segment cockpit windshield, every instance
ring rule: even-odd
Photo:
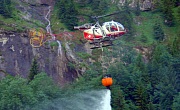
[[[124,26],[121,24],[117,22],[111,21],[109,22],[107,22],[103,23],[103,26],[107,28],[106,29],[110,32],[119,31],[124,31]]]

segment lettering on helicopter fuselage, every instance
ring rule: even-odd
[[[88,35],[88,38],[91,38],[91,35]]]

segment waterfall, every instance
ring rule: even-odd
[[[49,19],[48,18],[49,15],[51,10],[51,6],[48,7],[48,12],[45,17],[45,18],[48,22],[48,24],[46,28],[47,33],[48,33],[52,36],[52,40],[55,40],[55,37],[52,33],[51,26],[50,28],[51,24],[51,23]],[[58,56],[61,55],[62,55],[62,49],[60,41],[56,40],[59,46],[58,47]]]
[[[48,32],[51,36],[52,34],[50,26],[51,24],[49,19],[48,18],[49,13],[50,15],[51,8],[50,10],[51,6],[48,7],[48,12],[45,17],[45,18],[48,22],[48,24],[46,28],[47,34]]]
[[[62,50],[60,49],[62,49],[60,41],[57,40],[58,46],[59,44],[58,49],[58,56],[61,55],[62,57]]]
[[[62,98],[55,100],[51,102],[45,102],[39,105],[36,108],[40,110],[47,110],[51,109],[60,110],[111,110],[110,102],[111,100],[111,94],[110,90],[90,90],[92,91],[85,92],[81,92],[70,97]]]
[[[109,90],[107,90],[105,94],[105,96],[102,102],[102,109],[99,110],[111,110],[110,102],[111,98],[111,91]]]

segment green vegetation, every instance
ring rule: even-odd
[[[104,52],[103,54],[106,58],[105,62],[108,66],[106,73],[110,73],[112,75],[114,83],[111,88],[112,98],[112,106],[113,110],[179,110],[180,94],[180,42],[180,13],[180,7],[178,6],[179,0],[166,0],[162,1],[158,0],[154,0],[155,5],[154,10],[146,12],[142,12],[137,8],[133,12],[128,6],[128,2],[126,2],[124,6],[119,9],[115,6],[111,6],[107,8],[104,7],[111,4],[105,0],[83,0],[73,1],[57,0],[56,6],[51,20],[56,33],[62,30],[60,28],[72,30],[74,25],[80,24],[93,21],[88,16],[108,14],[116,10],[120,10],[120,13],[100,20],[101,23],[107,20],[114,20],[123,24],[127,30],[127,34],[114,42],[114,46],[108,48],[104,48]],[[88,68],[83,75],[78,78],[78,80],[69,85],[59,92],[59,89],[54,85],[49,77],[43,73],[39,74],[37,61],[33,61],[29,76],[30,81],[19,77],[12,77],[8,76],[0,81],[0,109],[28,109],[41,102],[57,98],[63,94],[64,95],[77,93],[84,90],[95,89],[101,89],[106,88],[101,85],[101,80],[103,73],[102,63],[99,59],[103,53],[98,49],[94,49],[91,56],[88,54],[81,52],[77,53],[78,57],[84,61],[79,65],[69,62],[67,66],[71,69],[83,67]],[[19,19],[15,17],[16,18],[8,18],[5,22],[12,24],[14,19]],[[90,56],[94,62],[90,63],[86,61]],[[84,22],[76,19],[83,16]],[[51,46],[56,46],[58,43],[52,43]],[[0,16],[1,21],[5,19],[4,17]],[[2,5],[8,7],[7,3]],[[3,16],[8,17],[8,16],[2,14]],[[140,52],[134,51],[139,50]],[[0,21],[0,25],[2,25]]]
[[[60,33],[60,32],[65,30],[67,28],[65,26],[61,21],[58,16],[58,12],[59,10],[57,6],[55,6],[53,12],[52,10],[51,20],[50,18],[51,23],[51,27],[54,33]]]
[[[92,56],[91,55],[87,53],[80,52],[76,54],[82,59],[88,59]]]
[[[38,63],[35,57],[32,62],[31,69],[30,70],[29,77],[28,75],[29,81],[30,81],[34,79],[35,75],[36,75],[40,72],[39,71]]]
[[[153,51],[151,60],[147,63],[144,63],[143,58],[139,53],[139,55],[133,50],[132,46],[127,47],[127,45],[124,45],[123,42],[119,42],[119,44],[113,47],[113,53],[108,53],[113,57],[117,59],[121,59],[121,62],[116,61],[109,67],[107,73],[110,73],[112,75],[114,82],[111,87],[112,99],[112,104],[113,110],[130,110],[134,109],[139,110],[143,110],[164,109],[164,110],[173,108],[173,107],[177,106],[177,99],[180,88],[179,83],[180,85],[179,78],[179,65],[180,57],[173,57],[168,50],[167,46],[162,44],[156,45],[154,51]],[[101,82],[102,70],[96,69],[102,67],[97,65],[96,66],[94,62],[92,65],[89,65],[90,70],[87,70],[85,74],[80,78],[78,82],[74,83],[71,87],[69,91],[73,90],[74,92],[79,91],[93,89],[98,89],[103,88]],[[119,56],[118,53],[122,53]],[[121,49],[118,47],[122,47]],[[179,109],[174,109],[177,110]]]
[[[67,0],[63,0],[55,2],[57,3],[58,11],[58,16],[60,20],[61,18],[61,22],[63,22],[69,30],[73,30],[73,28],[76,24],[77,26],[77,21],[78,21],[76,16],[77,14],[77,12],[74,5],[73,0],[65,1]]]
[[[122,39],[115,41],[115,45],[109,50],[105,50],[104,54],[109,59],[105,61],[109,64],[112,59],[115,59],[115,62],[108,67],[107,73],[110,73],[112,75],[114,82],[113,86],[111,87],[112,99],[112,104],[113,110],[165,110],[169,109],[178,110],[179,94],[180,91],[179,72],[180,65],[179,64],[180,59],[179,54],[180,54],[179,35],[179,23],[178,10],[180,9],[175,6],[169,7],[169,10],[173,10],[174,12],[171,18],[167,19],[168,23],[164,22],[165,18],[169,16],[164,13],[166,9],[162,9],[162,2],[156,4],[156,9],[160,9],[147,12],[142,12],[138,13],[139,9],[134,14],[129,8],[125,6],[122,12],[118,15],[114,15],[112,18],[117,21],[123,24],[128,30],[129,34],[122,37]],[[102,71],[101,62],[97,62],[102,53],[98,49],[94,49],[92,58],[96,61],[88,65],[88,70],[80,77],[78,81],[71,85],[67,90],[68,91],[73,90],[75,94],[78,91],[93,89],[97,89],[103,88],[101,84]],[[142,55],[133,49],[137,46],[151,49],[147,51],[150,52]],[[89,6],[88,5],[81,5],[81,7]],[[80,13],[84,13],[81,10]],[[82,55],[80,52],[78,55]]]
[[[109,10],[105,7],[107,6],[107,1],[97,0],[83,0],[75,1],[71,0],[67,1],[63,0],[58,0],[56,1],[56,5],[55,7],[56,13],[55,13],[58,17],[62,28],[64,28],[64,24],[68,30],[74,30],[73,28],[79,24],[85,23],[91,21],[89,22],[94,22],[93,19],[90,18],[90,16],[95,15],[102,15]],[[59,21],[56,18],[57,22]],[[82,20],[80,20],[81,19],[82,17]],[[79,18],[79,21],[78,20]]]
[[[0,109],[3,110],[17,110],[38,109],[37,106],[38,108],[39,103],[46,100],[46,101],[57,98],[58,97],[59,91],[59,90],[58,86],[55,85],[50,77],[48,77],[45,73],[41,73],[37,75],[36,75],[33,80],[29,83],[28,84],[28,80],[17,76],[16,77],[8,76],[0,81]]]
[[[153,28],[155,39],[161,41],[163,40],[165,36],[161,26],[159,23],[156,23]]]
[[[0,8],[0,15],[3,15],[4,17],[8,17],[7,18],[12,16],[12,5],[11,0],[0,0],[0,5],[1,3]]]
[[[56,46],[56,48],[59,44],[56,42],[51,42],[50,45],[52,47]]]
[[[30,28],[35,27],[44,27],[44,25],[38,21],[36,20],[27,21],[22,18],[21,18],[23,14],[23,13],[15,8],[16,3],[17,5],[16,1],[8,0],[0,0],[1,5],[0,8],[0,25],[2,29],[8,30],[12,31],[11,30],[18,32],[22,32],[25,31]],[[25,5],[27,5],[26,3]]]

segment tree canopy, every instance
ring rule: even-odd
[[[0,8],[0,14],[4,16],[5,17],[11,17],[12,15],[12,9],[11,0],[0,0],[0,5],[1,3]]]
[[[48,100],[54,99],[58,96],[59,90],[58,86],[56,86],[51,78],[49,77],[44,73],[39,73],[39,74],[35,76],[33,80],[29,83],[28,84],[28,80],[17,76],[16,77],[10,76],[5,77],[5,78],[0,81],[0,109],[3,110],[16,110],[27,109],[31,109],[34,107],[38,106],[39,103],[43,101]]]

